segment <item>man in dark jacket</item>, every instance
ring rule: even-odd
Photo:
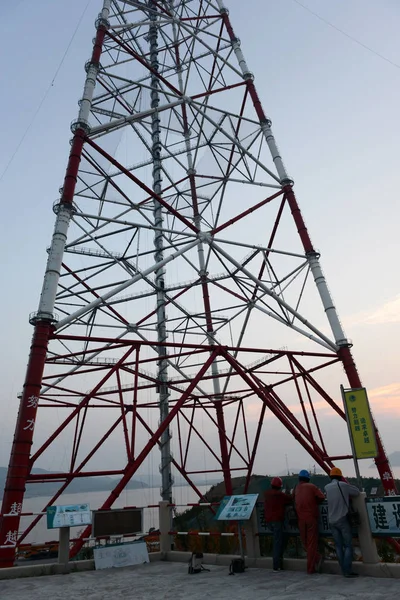
[[[301,540],[307,555],[307,573],[312,574],[320,571],[322,564],[323,558],[318,551],[318,541],[319,533],[318,529],[319,509],[319,504],[324,501],[325,497],[321,490],[316,486],[310,482],[310,473],[306,470],[299,471],[299,482],[294,491],[295,506],[298,517],[299,528]]]
[[[283,481],[280,477],[274,477],[271,482],[271,489],[266,491],[264,497],[264,505],[265,519],[272,531],[273,535],[273,572],[281,571],[283,564],[284,536],[283,528],[283,524],[285,516],[285,507],[292,502],[291,496],[282,492]]]

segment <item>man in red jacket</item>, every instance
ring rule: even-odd
[[[312,574],[320,571],[322,564],[323,558],[318,552],[318,531],[319,505],[325,498],[323,492],[316,486],[310,482],[310,476],[309,472],[305,470],[301,470],[299,474],[299,482],[294,491],[295,506],[298,517],[300,536],[305,550],[307,554],[307,573]]]
[[[282,492],[283,483],[281,477],[274,477],[271,482],[271,489],[266,491],[264,497],[264,504],[265,520],[269,524],[273,534],[273,572],[281,571],[283,562],[284,539],[283,524],[285,516],[285,507],[292,502],[291,496]]]

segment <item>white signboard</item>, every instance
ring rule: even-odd
[[[370,498],[366,499],[366,505],[372,533],[374,535],[378,535],[398,537],[400,536],[400,496],[388,496],[381,498]]]
[[[245,495],[237,495],[224,497],[221,503],[219,511],[216,517],[217,520],[248,520],[251,516],[253,510],[259,494],[247,494]]]
[[[86,525],[90,525],[92,521],[90,508],[89,504],[79,504],[77,505],[69,505],[51,506],[47,508],[47,528],[49,529],[65,527],[70,527]]]
[[[150,563],[149,559],[146,542],[133,542],[131,543],[107,545],[94,549],[94,558],[96,570],[110,568],[124,567],[137,564]]]

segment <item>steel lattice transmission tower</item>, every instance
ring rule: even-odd
[[[162,498],[170,501],[173,469],[193,485],[193,474],[206,471],[221,474],[230,493],[232,473],[251,475],[267,412],[274,415],[325,471],[340,458],[349,458],[340,441],[325,446],[324,423],[317,417],[322,404],[343,420],[343,440],[347,432],[338,392],[344,370],[350,387],[362,387],[359,375],[293,190],[250,71],[222,0],[103,0],[91,59],[86,65],[86,80],[77,118],[72,127],[73,138],[61,196],[54,206],[56,218],[38,310],[31,318],[34,333],[4,493],[0,537],[1,566],[12,565],[16,545],[22,542],[40,517],[21,533],[20,516],[26,483],[59,481],[59,490],[47,503],[52,505],[75,478],[115,474],[121,477],[103,506],[109,508],[154,448],[161,450]],[[378,468],[388,494],[394,490],[390,467],[379,440]],[[50,453],[61,460],[57,471],[44,475],[31,470]],[[198,449],[207,454],[206,468],[199,468]],[[107,456],[107,468],[98,468]]]

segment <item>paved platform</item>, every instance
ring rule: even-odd
[[[81,572],[64,575],[58,575],[0,581],[0,600],[83,600],[112,600],[117,599],[156,600],[296,600],[303,598],[310,600],[380,600],[399,597],[400,585],[399,580],[368,577],[360,577],[356,579],[345,579],[340,576],[323,574],[310,576],[304,573],[289,571],[274,573],[270,569],[249,568],[245,573],[229,576],[227,566],[209,565],[210,571],[195,575],[188,575],[185,563],[157,562],[128,568]]]

